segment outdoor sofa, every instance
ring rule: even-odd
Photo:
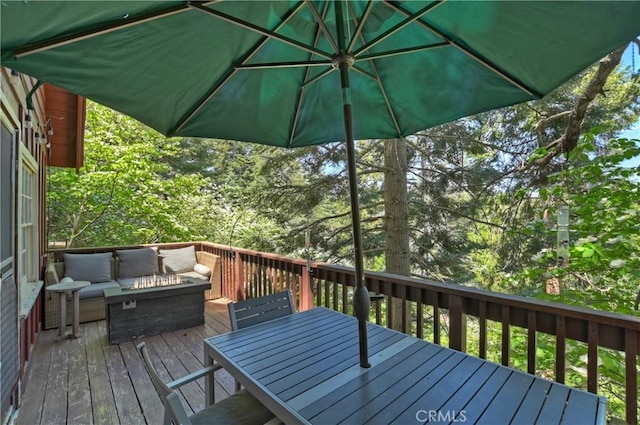
[[[128,288],[137,282],[144,281],[163,274],[175,274],[184,278],[194,278],[210,282],[211,288],[205,292],[205,300],[221,298],[221,264],[219,256],[205,251],[196,251],[194,245],[181,248],[166,249],[155,247],[144,247],[129,249],[115,249],[111,251],[95,253],[64,253],[64,261],[50,262],[47,267],[45,275],[45,287],[68,280],[78,280],[91,281],[90,285],[79,291],[80,323],[106,319],[106,313],[103,289],[117,287]],[[60,315],[59,294],[45,291],[45,306],[44,329],[51,329],[59,326]],[[69,299],[67,310],[67,323],[71,323],[71,314],[72,310]]]

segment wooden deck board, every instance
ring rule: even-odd
[[[118,424],[118,419],[114,395],[106,363],[106,359],[103,350],[103,342],[98,327],[100,322],[92,322],[87,324],[83,327],[85,344],[87,356],[87,367],[91,392],[91,401],[94,424]]]
[[[137,342],[129,342],[118,345],[108,345],[105,321],[81,324],[81,339],[55,342],[57,329],[41,332],[17,419],[16,425],[61,424],[157,424],[162,422],[163,409],[161,401],[154,389],[135,346]],[[174,379],[203,367],[203,339],[230,331],[226,300],[214,300],[205,303],[205,325],[164,334],[144,339],[150,349],[150,353],[163,378]],[[198,409],[204,405],[204,383],[200,380],[186,386],[182,394],[187,410]],[[235,380],[225,371],[218,371],[215,376],[216,401],[224,398],[234,391]]]
[[[31,391],[26,391],[23,396],[22,404],[31,408],[26,409],[21,409],[21,413],[16,420],[17,425],[31,425],[40,423],[44,401],[45,391],[45,384],[43,378],[48,378],[48,374],[50,366],[51,353],[55,336],[55,331],[48,331],[39,336],[38,343],[35,354],[32,358],[33,365],[29,373],[33,378],[34,382],[28,382],[28,387]]]
[[[184,343],[198,360],[202,364],[204,360],[203,339],[212,335],[206,333],[204,325],[173,333],[179,340]],[[216,402],[227,397],[235,391],[235,379],[225,370],[220,370],[215,373],[216,378],[215,385],[216,386],[215,391]]]
[[[163,407],[162,402],[153,385],[142,360],[139,355],[134,342],[124,343],[119,345],[121,354],[129,374],[134,390],[135,395],[141,407],[146,422],[150,424],[156,423],[158,424],[162,423],[163,413]]]
[[[93,422],[93,415],[91,407],[91,394],[87,364],[87,357],[84,338],[68,341],[69,353],[69,370],[73,372],[69,374],[68,407],[67,417],[69,423],[88,424]]]
[[[68,341],[64,340],[59,342],[52,347],[50,368],[48,372],[48,379],[46,387],[41,422],[50,424],[63,423],[66,417],[67,409],[68,377],[69,372],[68,365]]]
[[[152,345],[159,360],[161,360],[168,373],[173,381],[190,373],[160,335],[148,338],[148,340]],[[181,387],[180,391],[193,412],[201,410],[204,406],[204,390],[195,382],[191,382]]]

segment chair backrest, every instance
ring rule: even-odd
[[[228,304],[229,313],[232,330],[236,330],[277,318],[295,313],[295,308],[290,291],[288,290],[282,292],[238,302]]]
[[[145,342],[141,342],[137,346],[153,384],[161,399],[165,407],[164,420],[164,424],[168,425],[172,422],[175,424],[191,424],[191,423],[185,410],[176,393],[163,382],[152,363],[147,350]]]

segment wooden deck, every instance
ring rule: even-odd
[[[56,330],[45,331],[40,334],[37,350],[32,363],[17,421],[17,425],[56,424],[158,424],[162,422],[163,406],[147,374],[133,341],[113,346],[108,344],[105,321],[81,324],[82,338],[55,342]],[[138,340],[146,342],[153,360],[161,376],[167,381],[175,379],[197,370],[203,366],[203,338],[230,331],[226,300],[216,300],[205,303],[205,325]],[[204,406],[204,378],[183,387],[181,391],[184,404],[188,412],[197,411]],[[234,390],[234,379],[225,371],[218,371],[216,375],[216,400],[226,397]]]

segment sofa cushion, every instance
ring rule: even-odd
[[[79,292],[79,296],[80,300],[89,299],[100,298],[104,297],[103,289],[116,287],[120,287],[116,281],[110,280],[110,281],[98,283],[94,283],[83,288]]]
[[[70,277],[76,281],[103,282],[107,282],[112,280],[111,269],[112,253],[80,254],[74,254],[64,253],[65,273],[65,277]]]
[[[180,273],[189,271],[193,271],[197,261],[194,246],[189,246],[184,248],[164,250],[160,248],[159,254],[162,258],[162,262],[166,272],[173,273]]]
[[[116,253],[119,259],[118,278],[128,278],[151,275],[159,273],[158,260],[156,251],[150,248],[141,248],[139,249],[116,250]]]

